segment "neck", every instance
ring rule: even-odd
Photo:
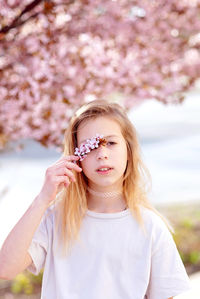
[[[117,196],[121,196],[123,192],[122,190],[114,191],[109,191],[105,192],[101,191],[97,191],[89,187],[87,187],[88,192],[93,195],[96,196],[103,198],[116,198]]]
[[[126,202],[124,198],[123,191],[121,190],[115,191],[103,192],[97,191],[89,187],[87,188],[88,194],[88,209],[98,212],[105,212],[109,213],[118,212],[126,209],[127,207]]]

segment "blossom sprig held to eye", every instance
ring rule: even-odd
[[[101,145],[105,145],[106,143],[106,141],[104,137],[103,139],[103,135],[99,135],[97,132],[96,136],[86,140],[86,142],[82,143],[79,148],[77,147],[76,146],[74,154],[80,157],[80,161],[84,160],[87,156],[87,153],[91,152],[93,149],[97,148]]]

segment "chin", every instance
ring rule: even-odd
[[[116,188],[116,185],[118,185],[118,182],[110,180],[106,180],[103,182],[99,182],[99,185],[103,187],[108,187],[108,186],[112,187],[112,186]]]

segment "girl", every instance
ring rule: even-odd
[[[64,139],[64,152],[62,157],[47,169],[42,189],[29,208],[10,233],[4,243],[0,252],[0,276],[4,279],[11,279],[26,268],[36,275],[44,267],[41,299],[165,299],[170,298],[190,289],[189,280],[170,231],[170,226],[167,221],[150,203],[147,198],[148,174],[141,160],[139,147],[136,132],[126,113],[120,105],[102,100],[96,100],[82,106],[73,116],[66,131]]]

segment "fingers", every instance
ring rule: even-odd
[[[72,162],[74,161],[78,161],[80,157],[72,155],[70,156],[62,157],[53,164],[49,166],[46,170],[45,175],[45,180],[42,189],[43,198],[49,202],[49,204],[53,200],[54,200],[57,193],[62,187],[63,189],[63,184],[67,189],[71,182],[76,182],[75,174],[71,171],[74,170],[81,173],[82,169],[76,164]]]
[[[66,162],[66,165],[68,169],[72,170],[73,169],[79,172],[83,171],[82,170],[82,168],[72,162]]]
[[[58,161],[56,164],[57,166],[64,165],[69,169],[71,170],[73,169],[79,172],[82,171],[82,168],[80,167],[76,164],[70,161],[74,161],[74,159],[77,160],[79,160],[79,157],[75,156],[67,156],[65,157],[64,157],[59,160]]]
[[[65,167],[70,170],[74,170],[78,172],[81,172],[82,170],[82,168],[75,164],[71,162],[65,161],[60,161],[60,163],[58,163],[55,165],[55,169],[58,169],[62,167]]]
[[[76,182],[76,179],[74,173],[71,171],[74,170],[78,172],[80,172],[83,170],[78,165],[73,163],[72,160],[77,160],[80,158],[76,156],[65,156],[67,157],[63,157],[55,163],[51,169],[51,172],[52,170],[54,176],[59,176],[59,177],[63,176],[68,177],[69,182],[72,181],[72,182]]]
[[[79,157],[74,155],[69,155],[67,156],[63,156],[55,162],[68,161],[72,161],[77,162],[79,159]]]
[[[71,179],[71,180],[75,182],[76,180],[74,175],[68,168],[64,167],[62,168],[57,168],[55,174],[59,176],[64,176],[62,175],[67,176]]]
[[[56,183],[60,183],[65,185],[67,188],[69,186],[70,182],[69,178],[66,176],[58,176],[54,178],[54,180]]]
[[[79,160],[79,157],[74,155],[68,155],[70,156],[65,156],[60,159],[63,159],[69,161],[75,161],[75,162]]]

